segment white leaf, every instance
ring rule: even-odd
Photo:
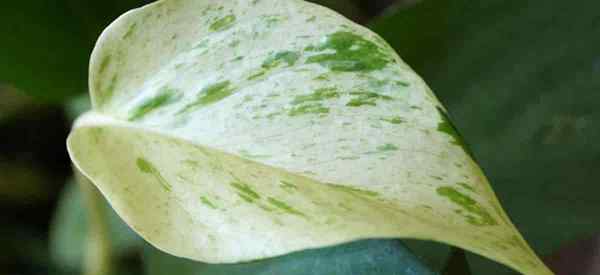
[[[101,36],[93,53],[90,68],[90,86],[94,109],[77,121],[67,143],[75,165],[94,182],[128,224],[155,246],[172,254],[206,262],[223,263],[246,261],[365,238],[413,238],[439,241],[464,248],[506,264],[526,274],[551,274],[527,245],[504,213],[480,169],[468,154],[440,104],[426,85],[381,38],[368,30],[323,7],[297,0],[258,0],[252,1],[166,0],[127,13],[110,25]]]

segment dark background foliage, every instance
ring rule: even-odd
[[[536,251],[557,274],[600,274],[600,93],[600,2],[593,0],[559,1],[533,0],[453,0],[315,0],[374,30],[386,39],[426,81],[449,110],[451,117],[485,171],[509,215]],[[125,11],[148,2],[141,0],[80,1],[76,0],[22,0],[5,2],[0,9],[0,195],[0,274],[81,274],[88,237],[88,219],[78,186],[71,180],[72,172],[64,144],[72,119],[87,108],[87,65],[95,40],[105,26]],[[366,274],[393,275],[411,266],[424,274],[431,271],[448,274],[515,274],[510,269],[485,259],[441,244],[409,240],[371,240],[335,247],[301,252],[261,262],[231,266],[211,266],[169,256],[145,244],[104,204],[109,220],[115,274],[283,274]]]

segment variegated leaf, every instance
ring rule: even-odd
[[[93,53],[90,68],[90,86],[94,109],[77,121],[68,141],[69,151],[76,166],[96,184],[120,215],[141,235],[157,247],[172,254],[202,261],[224,263],[246,261],[365,238],[414,238],[440,241],[467,249],[506,264],[526,274],[551,274],[527,245],[502,210],[481,170],[469,155],[441,105],[426,85],[380,37],[326,8],[298,0],[165,0],[127,13],[110,25],[101,36]]]

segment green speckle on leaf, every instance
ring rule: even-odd
[[[273,210],[272,208],[267,206],[263,204],[259,204],[258,206],[265,211],[270,212],[274,211]]]
[[[112,62],[112,55],[105,55],[102,59],[98,68],[96,81],[94,87],[99,91],[101,91],[95,99],[95,103],[100,106],[107,102],[111,98],[115,88],[118,78],[116,74],[111,77],[109,81],[105,81],[109,78],[104,76]]]
[[[138,168],[142,173],[149,174],[155,177],[155,178],[166,191],[171,191],[171,186],[164,178],[152,163],[142,158],[137,158],[136,160],[136,164]]]
[[[198,94],[198,98],[193,102],[187,105],[181,110],[177,114],[188,112],[197,108],[205,106],[214,103],[223,99],[231,95],[234,89],[230,85],[230,81],[223,81],[204,87]]]
[[[460,135],[453,124],[451,122],[446,112],[439,107],[436,107],[440,116],[441,120],[438,124],[437,130],[446,134],[450,136],[452,140],[451,143],[461,147],[466,153],[473,157],[471,152],[463,141],[462,137]]]
[[[234,187],[237,191],[238,189],[238,195],[242,198],[248,202],[252,202],[256,200],[260,199],[260,195],[253,190],[250,186],[244,183],[238,181],[234,181],[230,183],[232,187]]]
[[[243,103],[248,103],[252,101],[253,100],[253,96],[251,95],[245,95],[243,98]]]
[[[213,209],[217,209],[217,206],[213,203],[205,196],[201,196],[200,199],[203,204]]]
[[[344,157],[340,157],[337,159],[344,160],[355,160],[361,158],[358,156],[342,156]]]
[[[336,88],[334,87],[330,87],[328,88],[320,88],[316,90],[312,93],[307,95],[300,95],[295,97],[291,104],[296,105],[308,102],[315,101],[319,101],[327,99],[335,98],[339,97],[339,93],[338,93]]]
[[[390,100],[393,98],[391,97],[386,95],[382,95],[377,93],[371,92],[358,91],[350,92],[350,93],[353,97],[346,105],[346,106],[353,107],[359,107],[364,105],[375,106],[376,106],[376,101],[379,100]]]
[[[436,189],[436,193],[447,198],[454,203],[460,206],[464,210],[469,213],[465,213],[464,216],[470,224],[482,226],[487,225],[496,225],[497,223],[493,217],[489,214],[487,210],[482,207],[479,203],[470,197],[458,191],[452,187],[448,186],[443,186]],[[457,211],[457,213],[463,213],[458,211]]]
[[[273,112],[268,114],[264,117],[266,118],[269,119],[272,119],[282,114],[281,112]]]
[[[104,105],[113,95],[115,91],[118,80],[118,75],[116,74],[112,76],[112,77],[108,83],[108,85],[104,88],[103,92],[99,97],[97,101],[98,105]]]
[[[267,200],[270,204],[279,209],[284,211],[289,214],[301,216],[305,217],[305,215],[301,212],[295,209],[283,202],[272,197],[268,197],[268,200]]]
[[[228,44],[229,47],[236,47],[240,44],[240,40],[237,39],[233,41]]]
[[[262,68],[259,70],[247,77],[247,80],[253,80],[259,78],[263,76],[267,73],[268,70]]]
[[[390,144],[388,143],[377,147],[376,149],[379,151],[383,152],[390,151],[397,151],[398,149],[398,147],[393,144]]]
[[[98,70],[98,74],[103,74],[106,70],[110,64],[112,60],[112,56],[111,55],[107,55],[103,57],[101,62],[100,63]]]
[[[253,203],[255,199],[246,195],[243,193],[238,192],[237,194],[238,194],[240,198],[249,203]]]
[[[132,23],[134,24],[131,24],[126,32],[123,37],[123,39],[127,39],[127,38],[131,37],[137,28],[137,23]]]
[[[341,185],[329,183],[328,185],[340,191],[348,193],[354,195],[364,196],[371,197],[377,197],[379,194],[377,192],[366,190],[361,189],[350,186],[345,185]]]
[[[316,80],[320,80],[322,81],[329,80],[329,77],[327,73],[322,73],[324,74],[321,74],[317,76],[314,78],[312,79]]]
[[[410,86],[410,83],[403,81],[395,81],[395,84],[399,86],[403,86],[406,87]]]
[[[206,16],[209,12],[215,10],[215,7],[212,5],[210,5],[206,7],[201,11],[201,15],[203,16]]]
[[[394,116],[392,117],[387,118],[383,118],[380,120],[385,121],[394,124],[400,124],[404,122],[405,122],[404,119],[398,116]]]
[[[159,92],[156,95],[146,99],[143,101],[131,111],[128,119],[131,121],[139,119],[151,112],[161,107],[165,106],[174,102],[181,98],[181,94],[176,90],[165,86],[166,87],[161,88]]]
[[[292,183],[287,181],[281,180],[280,183],[281,183],[281,187],[287,190],[296,190],[299,188],[294,184]]]
[[[361,77],[369,79],[368,80],[368,85],[373,89],[380,89],[388,85],[390,81],[386,79],[380,79],[374,78],[371,76],[367,74],[360,74]]]
[[[227,97],[231,95],[233,90],[230,86],[230,81],[223,81],[208,86],[203,89],[200,93],[201,97],[198,99],[197,104],[202,105],[207,105],[218,101]]]
[[[529,248],[527,244],[519,237],[515,235],[510,238],[509,243],[516,247],[518,247],[524,250],[528,250]]]
[[[472,192],[477,193],[477,192],[474,187],[471,186],[466,183],[462,182],[460,182],[456,184]]]
[[[282,16],[278,15],[264,15],[260,17],[266,22],[268,27],[272,27],[275,24],[283,20],[284,19]]]
[[[262,77],[268,73],[272,69],[284,63],[288,66],[294,65],[299,58],[299,53],[290,51],[284,51],[274,54],[270,55],[263,63],[259,69],[246,78],[249,80],[253,80]]]
[[[324,42],[316,46],[309,46],[304,50],[311,51],[317,51],[334,50],[335,52],[320,53],[309,57],[306,63],[317,63],[334,71],[350,72],[353,71],[371,71],[381,69],[393,60],[386,54],[382,50],[378,45],[354,33],[345,31],[340,31],[327,36]]]
[[[196,168],[201,166],[199,162],[197,160],[187,159],[183,161],[182,160],[182,164],[186,164],[184,165],[189,166],[195,169]]]
[[[262,67],[266,69],[269,69],[277,66],[283,63],[286,63],[288,67],[289,66],[293,66],[296,62],[299,59],[300,55],[298,52],[290,51],[282,51],[271,55],[263,62]]]
[[[209,29],[212,31],[222,31],[227,29],[232,26],[236,19],[235,15],[231,14],[214,21],[210,26]]]
[[[329,109],[328,107],[324,107],[322,104],[318,103],[310,103],[312,104],[307,104],[295,107],[292,108],[288,113],[289,116],[296,116],[310,114],[325,114],[329,113]]]
[[[97,144],[100,143],[103,138],[103,134],[104,130],[103,128],[90,128],[90,133],[94,142]]]

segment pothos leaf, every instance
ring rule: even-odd
[[[68,141],[69,151],[76,166],[94,182],[128,224],[155,246],[171,254],[211,263],[227,263],[252,260],[364,238],[399,237],[435,240],[464,248],[499,261],[528,274],[551,274],[528,247],[502,210],[482,172],[466,151],[460,138],[448,120],[443,108],[426,85],[380,37],[370,31],[323,7],[298,0],[217,1],[169,0],[158,2],[127,13],[108,27],[99,39],[91,59],[90,80],[93,111],[78,119]]]

